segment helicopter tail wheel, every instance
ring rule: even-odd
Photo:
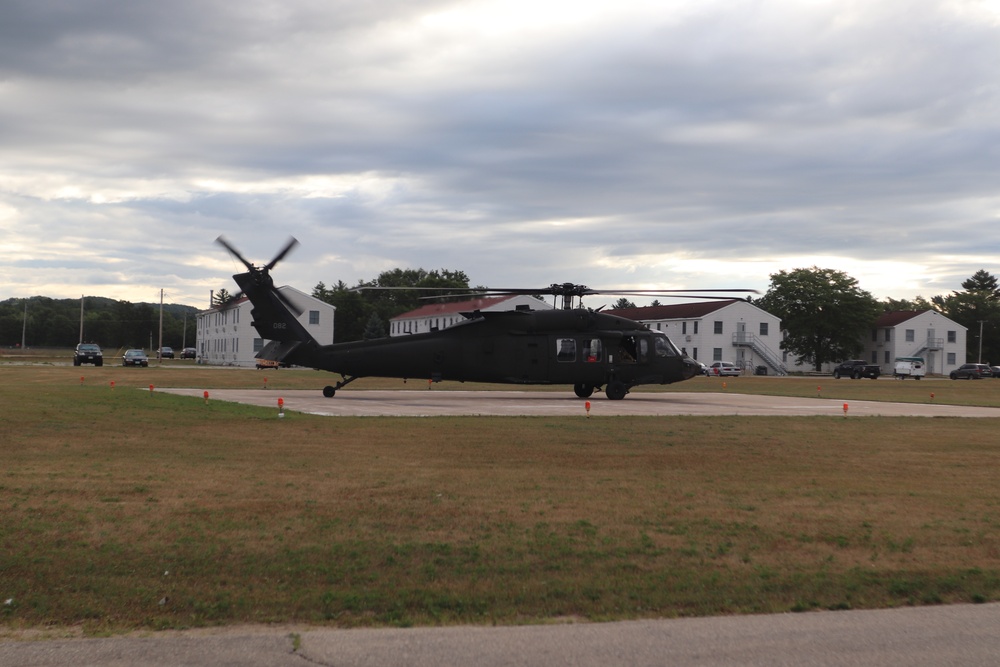
[[[333,386],[328,385],[324,387],[323,392],[324,397],[328,398],[332,398],[335,394],[336,390]]]
[[[618,381],[612,381],[607,386],[605,391],[606,395],[609,400],[622,400],[628,392],[626,385],[622,382]]]
[[[588,384],[582,383],[576,383],[574,387],[575,394],[580,398],[588,398],[593,394],[594,388],[593,386]]]

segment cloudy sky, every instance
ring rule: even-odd
[[[354,284],[396,267],[465,270],[473,284],[523,288],[570,280],[597,288],[767,288],[771,272],[814,266],[845,271],[878,298],[945,295],[980,268],[1000,275],[1000,0],[495,0],[240,0],[11,0],[0,5],[0,297],[97,295],[134,301],[166,300],[204,307],[211,289],[236,289],[230,275],[242,269],[213,241],[221,233],[254,261],[267,262],[292,234],[303,244],[274,270],[276,281],[310,291],[317,282]]]

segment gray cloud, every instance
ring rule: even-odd
[[[397,266],[463,269],[478,284],[533,285],[573,279],[593,286],[640,285],[767,288],[768,272],[815,264],[846,270],[877,296],[908,297],[948,292],[979,268],[998,271],[1000,197],[995,191],[1000,133],[1000,11],[978,2],[676,2],[656,7],[619,3],[601,15],[599,5],[546,3],[392,2],[111,3],[89,2],[14,2],[0,21],[0,218],[8,262],[0,268],[0,296],[75,295],[86,285],[96,294],[136,300],[162,286],[180,301],[199,302],[238,268],[211,241],[222,232],[249,256],[264,262],[293,233],[304,245],[281,266],[278,279],[308,290],[318,281],[351,283]]]

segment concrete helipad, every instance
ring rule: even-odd
[[[210,391],[210,400],[221,400],[277,408],[280,397],[286,410],[329,416],[562,416],[584,415],[589,400],[591,416],[634,415],[658,416],[681,415],[771,415],[800,416],[813,415],[844,416],[845,400],[782,397],[727,393],[631,393],[624,400],[611,401],[599,393],[586,401],[567,393],[528,391],[342,390],[332,398],[324,398],[319,390],[296,390],[292,391],[219,389]],[[847,401],[847,416],[984,417],[1000,418],[1000,409],[923,403],[901,403],[862,401]],[[202,397],[202,389],[161,389],[171,393]]]

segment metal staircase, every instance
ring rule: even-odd
[[[763,361],[766,366],[775,374],[781,376],[787,375],[787,369],[781,359],[781,356],[770,349],[759,337],[752,333],[743,331],[733,333],[733,345],[736,347],[743,347],[748,348]]]
[[[944,343],[944,338],[927,338],[923,344],[908,356],[915,357],[923,357],[925,352],[932,351],[939,351],[943,349]]]

